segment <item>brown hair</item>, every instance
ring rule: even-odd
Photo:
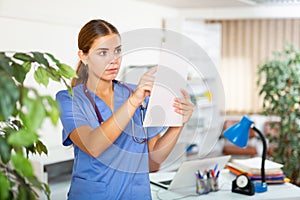
[[[111,34],[115,34],[119,35],[119,33],[117,29],[111,24],[103,20],[99,19],[95,19],[90,21],[82,27],[82,28],[79,33],[78,38],[78,48],[83,51],[86,55],[89,51],[94,41],[100,37],[105,36]],[[73,78],[71,82],[71,86],[73,87],[83,83],[88,77],[88,69],[86,65],[80,60],[77,66],[76,73],[77,74],[77,78]]]

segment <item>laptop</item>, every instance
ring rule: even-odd
[[[186,188],[193,188],[193,192],[195,189],[195,173],[197,170],[204,171],[205,169],[209,170],[210,169],[214,169],[217,163],[218,167],[218,171],[219,170],[223,169],[232,156],[229,155],[227,156],[223,156],[211,158],[200,159],[188,161],[184,161],[180,166],[177,172],[160,172],[150,173],[150,183],[169,190],[180,190]]]

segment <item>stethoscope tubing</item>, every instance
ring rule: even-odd
[[[102,124],[104,120],[103,119],[101,114],[93,98],[89,92],[86,85],[87,81],[86,79],[83,84],[83,89],[85,94],[91,103],[96,113],[98,120],[99,123]],[[132,132],[132,137],[134,141],[141,144],[146,142],[148,137],[148,134],[146,129],[144,126],[144,131],[146,138],[141,139],[141,140],[135,137],[135,133],[134,124],[133,118],[131,118]],[[121,82],[117,80],[113,80],[113,82],[121,85],[126,88],[129,92],[128,98],[130,97],[133,92],[133,90],[128,86],[124,83]],[[145,103],[143,102],[139,109],[140,109],[141,121],[142,124],[144,120],[145,107]]]

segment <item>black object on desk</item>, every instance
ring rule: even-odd
[[[232,192],[248,195],[254,195],[255,191],[254,188],[254,184],[250,182],[252,181],[250,179],[246,174],[242,174],[238,176],[237,176],[235,180],[233,180],[232,185]]]

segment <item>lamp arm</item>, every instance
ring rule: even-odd
[[[265,175],[265,163],[266,157],[267,145],[265,137],[259,129],[257,129],[253,124],[251,128],[255,131],[257,132],[261,139],[263,144],[262,160],[261,165],[261,173],[262,183],[264,183],[266,181],[265,178],[266,180]]]

